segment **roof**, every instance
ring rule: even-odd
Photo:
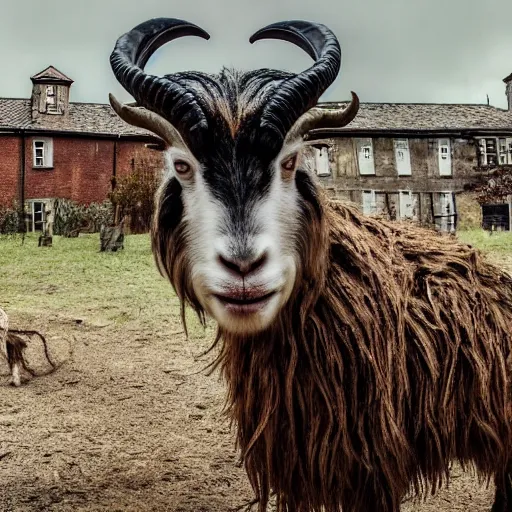
[[[512,80],[512,72],[511,74],[504,78],[503,81],[505,83],[511,82]]]
[[[40,116],[36,122],[31,121],[31,99],[8,99],[0,98],[0,130],[17,130],[21,129],[38,131],[57,132],[104,136],[149,136],[153,138],[156,137],[148,131],[136,128],[122,120],[108,104],[74,103],[69,103],[69,113],[67,117],[55,116]]]
[[[439,104],[417,103],[361,103],[357,116],[350,124],[344,127],[329,129],[329,132],[364,131],[393,132],[399,131],[411,132],[485,131],[490,130],[512,132],[512,112],[488,105],[476,104]],[[322,103],[317,106],[324,108],[337,108],[349,106],[347,101],[340,103]],[[313,132],[318,133],[325,131],[320,129]]]
[[[40,81],[49,82],[59,82],[66,83],[70,85],[73,83],[73,80],[68,77],[58,70],[52,66],[50,66],[30,78],[34,82]]]
[[[426,133],[464,131],[501,131],[512,134],[512,112],[488,105],[468,104],[423,104],[361,103],[359,111],[355,119],[347,127],[316,130],[311,131],[312,136],[333,136],[347,132],[422,132]],[[105,136],[155,136],[148,131],[136,128],[123,121],[108,104],[77,103],[69,102],[69,114],[66,118],[58,116],[39,116],[35,123],[31,118],[31,101],[27,99],[0,99],[0,130],[17,129],[72,133]],[[339,103],[320,103],[319,108],[337,108],[349,106],[347,101]]]

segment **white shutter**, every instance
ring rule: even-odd
[[[507,153],[507,163],[508,165],[512,165],[512,138],[508,138],[506,139]]]
[[[400,176],[407,175],[412,175],[411,170],[410,153],[409,148],[408,139],[395,139],[394,141],[395,157],[398,175]]]
[[[453,193],[451,192],[445,192],[439,194],[440,213],[443,217],[440,218],[440,227],[443,232],[453,231],[454,227],[454,218],[449,216],[455,213]]]
[[[411,191],[399,191],[399,217],[402,219],[413,219],[413,197]]]
[[[368,215],[372,214],[376,212],[376,198],[374,189],[369,191],[362,191],[362,199],[363,213]]]
[[[358,144],[358,156],[359,170],[361,175],[375,175],[374,161],[372,139],[359,139]]]
[[[330,174],[329,162],[328,149],[327,147],[323,147],[319,149],[315,147],[315,163],[316,171],[318,176],[329,176]]]
[[[439,139],[438,143],[439,161],[439,172],[440,176],[448,176],[452,175],[452,169],[451,148],[450,139]]]

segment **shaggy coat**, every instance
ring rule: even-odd
[[[419,228],[368,218],[350,206],[326,199],[304,157],[304,142],[315,129],[345,126],[358,114],[357,94],[346,109],[316,109],[315,105],[339,72],[342,54],[335,34],[323,25],[294,19],[262,28],[249,40],[279,39],[291,42],[311,55],[314,65],[297,74],[265,69],[243,73],[224,71],[215,76],[191,71],[156,77],[143,71],[148,59],[161,45],[183,36],[210,37],[204,30],[183,20],[160,18],[143,22],[119,38],[110,59],[115,76],[136,101],[124,106],[111,95],[112,108],[127,122],[152,131],[164,141],[170,166],[158,191],[152,235],[153,250],[162,274],[168,277],[183,304],[191,304],[203,321],[207,312],[217,320],[219,357],[212,366],[220,369],[228,384],[227,412],[236,425],[238,444],[251,482],[264,512],[271,492],[277,493],[278,512],[396,512],[407,491],[434,490],[448,479],[451,460],[474,466],[482,478],[496,477],[498,488],[493,512],[512,511],[512,488],[507,482],[511,452],[510,355],[512,316],[512,278],[483,260],[477,252],[452,238]]]
[[[277,494],[278,511],[309,512],[369,511],[396,512],[407,491],[435,490],[449,479],[449,462],[457,459],[465,468],[471,463],[482,478],[504,474],[511,450],[510,351],[512,340],[512,278],[488,263],[473,248],[429,230],[370,218],[351,207],[319,196],[316,207],[304,212],[304,238],[298,240],[304,257],[294,293],[272,328],[251,338],[241,338],[219,331],[217,341],[220,347],[219,365],[229,387],[227,410],[238,430],[237,438],[250,480],[260,501],[260,512],[265,510],[271,490]],[[173,277],[179,289],[203,318],[203,313],[187,280],[186,255],[178,238],[167,240]]]

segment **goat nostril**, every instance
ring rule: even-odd
[[[249,274],[256,271],[264,265],[267,259],[267,253],[265,253],[255,260],[231,260],[226,258],[221,255],[218,256],[219,261],[223,266],[232,271],[242,276]]]
[[[221,255],[219,255],[219,260],[221,264],[230,270],[240,274],[244,273],[238,264],[238,263],[229,260],[225,258]]]
[[[256,260],[250,265],[248,272],[253,272],[257,270],[264,265],[267,259],[267,253],[264,253]]]

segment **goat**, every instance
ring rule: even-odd
[[[278,512],[397,512],[406,493],[437,489],[448,481],[451,460],[475,467],[480,478],[496,481],[493,512],[512,512],[510,353],[512,338],[512,278],[489,263],[475,249],[429,229],[364,216],[357,208],[328,198],[312,171],[305,147],[314,129],[349,124],[358,112],[359,100],[354,92],[348,108],[329,111],[315,107],[320,96],[337,77],[342,55],[335,35],[326,26],[298,20],[272,24],[255,33],[249,40],[282,39],[302,47],[315,61],[309,69],[297,74],[266,69],[244,72],[223,69],[217,77],[197,72],[181,72],[159,77],[143,72],[148,59],[161,45],[185,34],[210,38],[201,28],[182,20],[161,18],[142,23],[118,39],[110,59],[115,78],[135,98],[135,104],[122,104],[110,94],[111,106],[124,121],[157,134],[166,146],[168,169],[157,192],[151,238],[156,264],[180,298],[183,321],[185,306],[190,305],[204,323],[207,314],[217,321],[219,355],[211,368],[220,368],[228,387],[226,409],[237,428],[237,443],[262,512],[275,492]]]
[[[10,335],[8,317],[4,310],[0,308],[0,339],[2,352],[6,361],[7,361],[11,375],[11,384],[18,388],[21,384],[20,367],[24,363],[23,352],[26,347],[26,343],[20,338],[16,336],[14,337]]]
[[[16,387],[21,386],[21,368],[33,377],[45,375],[49,373],[37,374],[33,369],[29,367],[25,358],[24,353],[27,347],[27,343],[22,337],[38,336],[43,345],[45,356],[51,367],[50,371],[54,371],[57,367],[50,357],[46,337],[39,332],[32,330],[9,329],[8,315],[0,308],[0,348],[9,367],[11,375],[11,384]]]

